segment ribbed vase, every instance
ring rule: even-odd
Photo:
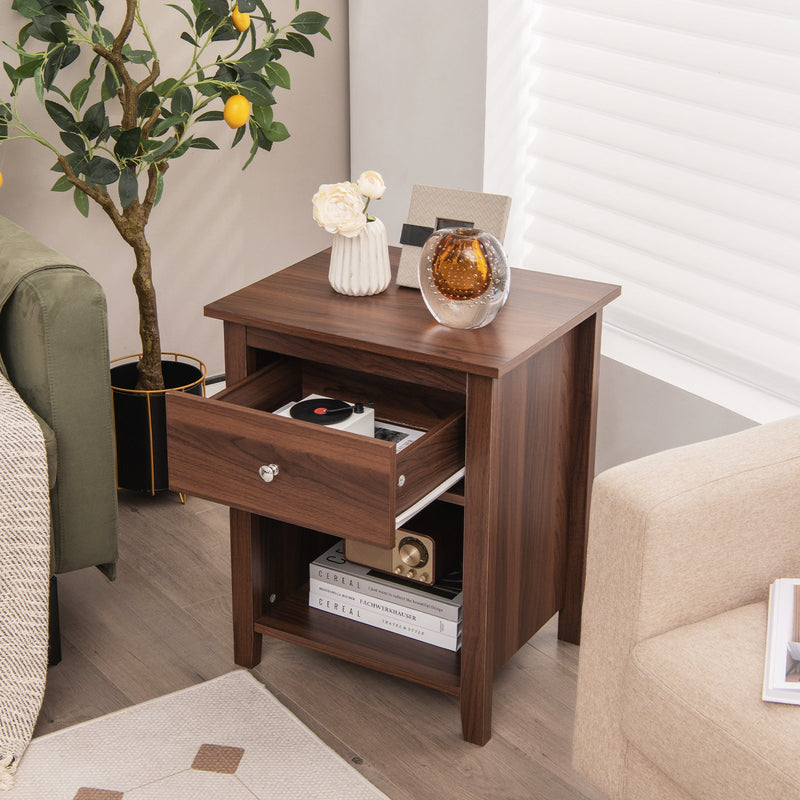
[[[333,289],[342,294],[354,296],[364,296],[377,294],[384,291],[389,285],[391,277],[387,236],[385,227],[381,220],[374,219],[355,237],[346,237],[340,234],[334,234],[333,239],[329,275],[329,281]]]

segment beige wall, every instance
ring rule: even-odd
[[[329,245],[331,238],[312,221],[310,198],[320,183],[349,178],[348,27],[346,0],[308,0],[300,10],[318,10],[330,17],[331,41],[315,36],[316,58],[288,52],[282,58],[292,77],[292,91],[276,90],[276,117],[288,126],[292,138],[276,145],[270,153],[260,152],[246,171],[240,170],[249,153],[249,136],[233,151],[227,146],[233,135],[221,121],[213,135],[221,151],[192,151],[169,167],[164,195],[148,224],[164,349],[192,354],[206,362],[211,375],[223,372],[221,323],[203,318],[202,305]],[[71,195],[49,192],[58,175],[49,170],[55,159],[50,151],[28,141],[5,143],[0,149],[0,166],[5,180],[0,191],[0,213],[32,231],[48,244],[81,264],[103,285],[109,304],[111,357],[139,352],[137,311],[130,277],[133,264],[132,253],[97,206],[91,208],[88,221],[72,205]],[[150,22],[158,43],[164,77],[172,74],[185,63],[179,56],[188,45],[180,41],[179,14],[165,7],[162,19]],[[0,9],[0,28],[6,41],[14,39],[18,17],[6,3]],[[294,0],[274,0],[267,4],[280,24],[290,19],[294,11]],[[34,98],[23,96],[26,116],[44,120],[53,139],[58,136]],[[8,93],[4,74],[0,79],[3,97]]]

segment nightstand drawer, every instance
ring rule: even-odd
[[[348,399],[374,398],[376,419],[408,425],[399,397],[409,396],[407,390],[362,376],[367,388],[354,395],[334,395],[329,391],[333,380],[340,387],[353,386],[359,377],[348,373],[343,380],[297,359],[280,359],[210,399],[172,392],[167,395],[167,421],[170,488],[264,516],[343,537],[389,547],[394,544],[395,519],[464,466],[464,401],[442,393],[426,396],[422,414],[418,408],[411,416],[415,426],[427,432],[399,453],[393,443],[270,413],[285,403],[313,392]]]

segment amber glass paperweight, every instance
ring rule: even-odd
[[[427,240],[422,249],[419,268],[419,281],[422,295],[427,307],[438,322],[449,327],[469,329],[485,326],[493,320],[506,301],[509,289],[509,271],[505,254],[498,239],[488,232],[472,228],[443,228],[434,232]]]

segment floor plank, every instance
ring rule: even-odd
[[[486,800],[600,800],[604,797],[571,769],[570,758],[578,648],[557,640],[554,618],[499,671],[494,684],[493,737],[484,748],[461,740],[459,706],[455,698],[299,647],[266,639],[262,661],[253,673],[312,730],[394,800]],[[183,506],[174,493],[153,497],[120,493],[120,556],[117,581],[110,582],[94,568],[59,576],[64,660],[50,671],[36,736],[215,677],[233,669],[227,508],[190,497]]]

